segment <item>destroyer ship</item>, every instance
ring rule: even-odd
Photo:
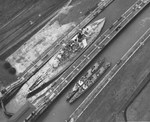
[[[16,95],[11,100],[8,104],[11,106],[14,103],[16,103],[16,105],[22,107],[20,106],[24,105],[27,100],[27,94],[33,92],[44,84],[46,83],[50,83],[65,70],[81,55],[85,48],[86,48],[96,39],[103,27],[105,22],[105,18],[101,19],[100,19],[88,25],[82,29],[81,29],[79,33],[74,36],[71,40],[66,43],[64,43],[63,42],[62,47],[44,66],[34,75],[24,84]],[[39,93],[40,95],[40,92]]]
[[[86,73],[84,73],[82,77],[81,77],[77,83],[76,82],[71,91],[69,91],[67,96],[66,100],[68,100],[79,90],[79,86],[81,85],[79,85],[81,81],[84,81],[88,79],[104,62],[106,60],[104,58],[102,59],[97,59],[99,60],[95,62],[90,69],[88,69]]]
[[[104,64],[104,60],[100,60],[100,62],[96,62],[81,78],[77,81],[71,90],[71,91],[68,92],[67,99],[66,99],[69,103],[73,103],[76,100],[91,87],[97,80],[99,78],[106,72],[111,65],[109,62],[105,63]]]

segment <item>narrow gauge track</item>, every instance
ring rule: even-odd
[[[56,53],[58,52],[61,47],[61,45],[59,44],[63,43],[63,41],[67,42],[69,40],[76,34],[78,33],[79,29],[84,27],[85,26],[90,22],[96,17],[97,17],[97,15],[103,11],[105,7],[109,5],[110,3],[114,1],[115,0],[108,0],[104,1],[103,3],[103,1],[99,3],[97,8],[80,23],[66,36],[65,36],[60,39],[55,43],[54,44],[53,46],[52,44],[53,50],[55,47],[57,51],[53,52],[55,51],[51,50],[51,47],[47,50],[39,57],[37,62],[33,62],[33,67],[32,67],[26,71],[26,73],[22,76],[15,82],[10,85],[11,86],[6,87],[6,89],[4,89],[5,93],[4,91],[2,98],[0,98],[4,101],[5,101],[11,97],[13,96],[14,92],[18,90],[23,84],[37,72],[44,64],[48,62],[51,57]]]
[[[27,17],[27,21],[26,21],[18,28],[17,29],[15,32],[13,32],[8,36],[2,40],[0,40],[0,55],[4,55],[6,51],[7,51],[13,47],[14,46],[18,44],[18,43],[26,38],[31,35],[31,33],[35,32],[38,29],[43,27],[41,26],[43,26],[55,16],[59,10],[58,10],[51,15],[50,16],[51,12],[50,12],[51,10],[51,6],[47,11],[42,14],[42,18],[41,18],[37,17],[37,18],[33,20],[35,22],[31,25],[29,21],[29,20],[31,21],[33,21],[28,18]],[[23,30],[21,29],[25,29],[23,31],[19,33],[19,31]],[[56,8],[57,5],[54,5],[56,6],[52,6]],[[19,35],[15,36],[18,32]],[[46,18],[45,21],[43,18]]]
[[[25,14],[26,13],[34,7],[33,5],[31,6],[29,6],[29,7],[25,9],[20,12],[9,21],[1,27],[0,26],[0,31],[3,29],[9,24],[13,21],[16,21],[17,17],[18,17],[22,14]]]
[[[122,103],[122,107],[121,105],[119,112],[118,110],[118,114],[121,112],[123,114],[125,122],[129,121],[127,119],[127,111],[129,107],[134,101],[137,97],[142,91],[150,81],[150,73],[149,71],[147,75],[146,73],[146,77],[145,75],[144,79],[142,79],[139,85],[134,89],[133,94],[130,95],[127,100],[126,100]]]
[[[85,19],[74,28],[65,35],[64,35],[61,37],[55,42],[47,49],[38,57],[37,58],[36,60],[32,62],[32,64],[28,67],[27,68],[22,74],[26,76],[30,74],[36,70],[36,68],[37,68],[45,64],[61,47],[61,44],[68,41],[69,40],[80,31],[78,30],[82,28],[85,26],[90,22],[99,14],[112,2],[115,0],[107,0],[105,1],[103,3],[103,1],[98,4],[97,9],[96,7],[92,13],[91,11],[91,14],[84,18]],[[9,61],[8,57],[6,60]],[[98,13],[95,13],[96,12]]]
[[[142,91],[150,81],[150,72],[148,72],[150,71],[146,72],[140,81],[138,85],[138,86],[133,88],[133,93],[129,95],[126,99],[127,100],[122,101],[124,102],[120,104],[122,104],[120,107],[118,112],[116,113],[119,114],[121,112],[124,116],[125,122],[127,122],[127,114],[126,116],[127,110],[129,107],[134,101],[137,97]],[[150,30],[149,28],[149,35],[150,37]],[[148,33],[146,34],[144,35],[147,35]],[[146,39],[145,41],[147,41]]]
[[[62,92],[71,82],[80,72],[90,62],[97,54],[101,52],[104,47],[109,44],[114,37],[132,20],[133,20],[134,17],[144,9],[146,5],[148,5],[150,1],[146,0],[139,0],[133,4],[115,23],[107,30],[105,31],[103,35],[96,40],[78,59],[56,80],[56,85],[51,88],[48,85],[47,88],[52,91],[48,94],[50,95],[45,96],[42,103],[38,103],[40,104],[38,108],[29,115],[25,120],[26,122],[34,120],[42,113],[47,109],[47,108]],[[83,112],[82,109],[83,111],[87,104],[91,103],[91,97],[95,97],[95,94],[100,91],[96,89],[101,88],[101,83],[99,87],[98,88],[96,87],[93,92],[89,95],[90,97],[85,100],[74,113],[71,117],[72,118],[76,120],[79,115]],[[120,60],[120,62],[118,62],[116,66],[119,67],[117,66],[121,64],[125,61]],[[107,82],[109,82],[111,78],[110,77],[108,81],[105,77],[105,86]],[[111,72],[106,76],[107,77],[109,76],[113,73]],[[129,56],[131,56],[131,53],[129,49]],[[113,70],[113,69],[116,70],[116,68],[113,68],[111,71]],[[127,57],[123,57],[123,59],[125,58]]]
[[[72,121],[74,122],[78,120],[78,119],[86,109],[98,95],[99,94],[100,94],[102,90],[106,87],[108,83],[112,81],[111,80],[120,70],[127,62],[139,49],[140,48],[142,47],[149,37],[150,35],[150,30],[149,28],[137,42],[135,42],[135,43],[127,52],[117,63],[109,72],[102,80],[93,90],[79,106],[76,110],[72,113],[67,121],[68,122],[72,122]],[[124,113],[128,105],[132,102],[133,98],[137,97],[136,96],[149,81],[144,79],[144,80],[141,81],[136,90],[136,87],[134,93],[134,94],[130,96],[129,97],[128,101],[123,101],[125,102],[120,104],[124,104],[120,107],[120,111],[119,112],[123,111]],[[148,78],[149,78],[149,74],[148,76],[145,77]]]

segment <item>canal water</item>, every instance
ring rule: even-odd
[[[150,26],[150,16],[149,11],[150,13],[150,8],[147,7],[147,8],[142,11],[128,26],[124,28],[120,34],[115,38],[113,40],[107,47],[99,56],[104,57],[114,65],[127,51],[137,40]],[[38,120],[37,122],[64,122],[69,116],[79,105],[90,92],[94,87],[94,86],[80,98],[74,103],[71,106],[70,104],[66,102],[66,96],[68,91],[72,86],[74,84],[71,84],[60,96],[46,111]],[[102,14],[101,13],[97,19],[101,18],[106,17],[106,22],[103,30],[102,33],[117,19],[137,0],[115,0],[115,2],[113,2]],[[73,80],[76,81],[77,79]],[[82,74],[83,73],[79,74],[82,75]]]
[[[139,14],[126,28],[124,28],[122,32],[115,38],[113,40],[103,51],[99,56],[104,57],[114,65],[125,53],[135,42],[150,26],[150,18],[149,11],[150,13],[150,8],[147,8]],[[65,121],[69,116],[79,105],[90,92],[94,87],[96,84],[87,92],[80,98],[74,103],[71,106],[70,104],[66,102],[66,96],[68,91],[73,85],[74,84],[70,84],[70,85],[55,101],[39,118],[36,122],[65,122]],[[106,17],[106,22],[104,27],[102,31],[102,33],[105,32],[106,29],[110,27],[110,25],[124,13],[136,0],[115,0],[112,4],[105,9],[96,19]],[[80,76],[82,75],[84,71],[79,75]],[[78,78],[77,78],[73,81],[75,82]],[[96,2],[100,0],[98,0],[93,1]],[[92,1],[94,0],[90,0]]]

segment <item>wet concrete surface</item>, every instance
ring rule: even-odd
[[[127,101],[129,96],[133,93],[134,89],[137,87],[144,75],[145,74],[147,74],[147,72],[150,72],[150,65],[149,58],[150,60],[149,50],[150,42],[148,41],[150,38],[148,38],[147,41],[144,46],[137,51],[133,56],[123,67],[116,75],[111,81],[105,88],[90,105],[86,110],[80,117],[77,122],[102,122],[108,122],[115,121],[116,118],[115,118],[118,112],[123,112],[122,107],[126,102]],[[143,114],[140,114],[139,119],[136,120],[136,121],[144,121],[144,119],[142,119]],[[132,114],[128,113],[128,117],[131,117],[131,115]],[[135,121],[135,120],[136,119],[130,119],[130,121]],[[149,119],[145,119],[145,121],[149,121]],[[145,111],[147,112],[146,108]],[[142,104],[141,107],[142,109]]]
[[[105,49],[104,50],[100,56],[104,57],[114,65],[125,53],[134,43],[149,27],[150,21],[147,19],[145,18],[149,18],[149,9],[146,9],[137,17],[119,34],[109,46]],[[68,90],[69,90],[72,85],[71,84],[60,97],[56,101],[41,117],[41,122],[42,118],[44,122],[47,122],[50,118],[52,121],[53,122],[58,122],[63,121],[68,118],[67,117],[67,116],[72,113],[75,109],[84,99],[90,92],[93,89],[91,89],[72,105],[69,105],[65,100],[66,95]],[[128,1],[130,2],[122,1],[116,1],[111,5],[101,14],[100,14],[99,18],[104,17],[106,17],[106,21],[105,26],[103,30],[103,32],[117,19],[118,19],[123,12],[133,4],[136,0],[134,1]],[[82,122],[83,122],[84,119],[82,119]]]
[[[150,99],[150,82],[142,91],[138,96],[128,108],[126,114],[128,122],[129,121],[144,121],[148,122],[147,121],[149,122],[150,120],[150,115],[149,117],[150,113],[150,101],[149,103]],[[150,67],[148,67],[149,68],[150,70]]]
[[[21,34],[23,30],[23,33],[24,35],[28,32],[30,32],[31,26],[30,24],[27,24],[25,28],[23,28],[21,24],[25,23],[29,21],[29,17],[32,20],[36,21],[38,14],[40,13],[42,17],[41,18],[40,21],[42,21],[42,18],[44,19],[43,15],[42,15],[48,7],[49,5],[53,6],[55,7],[50,7],[51,11],[50,15],[51,14],[62,7],[63,5],[67,3],[67,0],[62,0],[63,2],[52,0],[54,1],[49,2],[46,0],[45,0],[39,5],[35,5],[34,8],[27,13],[19,16],[15,22],[12,22],[6,26],[6,27],[1,30],[0,31],[0,51],[3,46],[3,41],[8,41],[9,39],[11,43],[8,45],[7,45],[8,47],[15,42],[17,36]],[[0,81],[7,82],[7,83],[2,84],[5,86],[11,83],[12,82],[16,81],[17,79],[15,75],[10,75],[10,73],[8,73],[8,70],[4,68],[4,62],[5,58],[6,58],[17,49],[24,43],[27,41],[27,37],[26,39],[20,41],[17,45],[13,47],[9,50],[3,55],[0,55],[0,70],[1,68],[0,75]],[[6,40],[3,40],[3,32],[6,37],[7,37]],[[11,31],[13,28],[14,32],[12,31],[13,35],[12,35],[8,32]],[[17,33],[15,30],[17,29],[15,28],[20,28]],[[38,31],[41,28],[37,28],[39,29],[34,32],[34,33]],[[37,24],[32,27],[33,28],[38,25]],[[29,38],[32,36],[30,35],[28,38]],[[25,30],[23,29],[27,29],[28,30]],[[46,4],[47,2],[47,6]],[[57,4],[57,8],[56,6]]]
[[[12,11],[11,10],[17,9],[17,6],[22,7],[20,6],[24,6],[24,10],[23,14],[17,14],[16,12],[16,17],[9,19],[10,22],[4,26],[4,24],[1,28],[0,26],[1,31],[0,34],[6,33],[8,30],[9,29],[13,29],[17,26],[19,26],[23,24],[25,22],[29,20],[34,20],[35,18],[39,18],[39,14],[41,14],[40,18],[41,17],[42,18],[44,14],[47,10],[51,9],[52,10],[48,13],[51,14],[55,11],[61,7],[61,5],[63,5],[69,0],[50,0],[52,1],[46,0],[32,0],[28,1],[28,3],[24,1],[14,0],[12,4],[12,2],[9,1],[11,0],[6,0],[4,1],[6,2],[2,2],[5,0],[3,0],[0,1],[1,5],[0,7],[5,15],[6,13],[7,15],[5,8],[6,8],[11,12],[8,13],[11,14],[12,14],[11,16],[13,16]],[[11,7],[9,6],[13,6],[14,7],[8,8],[6,7]],[[30,4],[30,7],[27,6]],[[2,5],[4,8],[1,7]],[[26,5],[23,4],[27,3],[26,4]],[[2,17],[3,19],[3,16]]]
[[[11,19],[22,11],[28,8],[30,8],[30,7],[38,2],[38,0],[29,0],[31,1],[27,0],[12,0],[14,1],[8,0],[0,0],[0,19],[1,17],[0,22],[0,28],[4,25]]]
[[[149,17],[149,10],[147,9],[141,14],[122,31],[106,49],[102,52],[101,56],[106,57],[107,60],[111,62],[112,62],[113,66],[123,55],[133,44],[144,32],[148,29],[149,21],[148,21],[144,23],[143,22],[145,18]],[[41,118],[42,119],[46,122],[50,119],[53,121],[51,122],[58,122],[63,121],[68,118],[67,117],[67,116],[72,113],[79,104],[83,101],[86,96],[90,93],[91,89],[72,105],[69,105],[65,100],[66,94],[70,87],[69,86],[62,95],[57,99],[56,103],[53,104],[52,107],[49,107],[49,110],[46,111]],[[106,22],[103,32],[118,18],[119,18],[122,13],[128,8],[132,5],[131,4],[135,2],[135,1],[130,2],[120,1],[115,1],[115,3],[114,3],[107,8],[99,17],[99,18],[104,17],[106,17]],[[117,7],[119,6],[121,8],[116,8],[117,5]],[[83,122],[85,118],[81,120]],[[126,4],[126,8],[125,10],[125,6]],[[112,10],[113,8],[113,11],[110,11]]]
[[[150,16],[149,14],[150,8],[147,7],[143,12],[139,15],[122,31],[113,41],[99,56],[106,57],[107,60],[111,62],[113,66],[134,43],[150,26]],[[74,104],[70,105],[66,101],[66,94],[73,84],[71,84],[61,95],[44,113],[37,121],[38,122],[50,122],[48,121],[57,122],[64,122],[69,116],[84,99],[96,85],[96,84],[87,92],[80,98]],[[106,22],[102,33],[117,19],[121,16],[120,15],[124,13],[136,0],[125,0],[115,0],[115,2],[110,5],[106,10],[99,15],[97,19],[100,18],[106,17]],[[81,122],[84,122],[84,119],[88,118],[86,114],[85,117],[81,118]],[[98,101],[101,101],[102,98],[101,97],[97,97]],[[94,115],[92,118],[93,118],[100,115],[98,114],[99,115]],[[113,101],[109,104],[113,105]],[[77,78],[73,81],[75,82],[78,78]],[[104,114],[102,111],[101,115],[103,115]],[[2,116],[0,116],[1,118],[5,118]],[[103,119],[107,116],[103,117],[101,118]],[[103,100],[103,104],[105,101],[106,100]],[[92,119],[88,119],[91,120],[90,122],[92,122],[92,121]],[[112,112],[114,109],[113,107]],[[96,120],[93,120],[93,121],[97,121]],[[82,75],[82,74],[83,73],[79,74]],[[92,107],[93,108],[97,106]],[[6,120],[2,121],[5,122],[5,121]],[[101,112],[96,112],[99,113]],[[97,120],[98,121],[99,122],[99,120]]]

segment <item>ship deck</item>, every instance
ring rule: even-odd
[[[149,50],[150,42],[148,41],[150,38],[149,36],[145,41],[147,41],[142,46],[129,60],[113,78],[97,97],[93,101],[85,110],[78,119],[77,122],[84,122],[82,121],[89,122],[93,122],[95,121],[104,122],[117,120],[118,121],[122,119],[122,121],[124,121],[123,118],[118,117],[120,112],[120,114],[124,114],[121,112],[124,112],[125,108],[124,106],[125,106],[132,93],[134,93],[134,90],[141,85],[142,86],[141,84],[146,76],[149,77],[145,80],[149,81],[150,79],[149,75],[150,71],[149,66],[150,68],[150,63],[149,61],[150,57],[149,53],[148,53],[150,49]],[[128,114],[127,118],[130,118],[131,118],[129,114]],[[145,121],[142,119],[145,119],[140,118],[141,121]],[[130,121],[134,121],[137,119],[132,120],[130,119]],[[150,118],[146,115],[147,116],[146,118],[148,119]],[[139,116],[134,116],[137,117]]]
[[[82,115],[79,119],[78,121],[84,122],[85,120],[90,122],[104,120],[108,120],[106,119],[109,115],[114,116],[114,111],[121,105],[119,101],[120,101],[125,100],[120,96],[125,95],[124,89],[126,91],[129,85],[133,84],[136,85],[138,80],[143,74],[146,69],[150,66],[149,61],[149,45],[150,43],[146,43],[141,50],[136,53],[132,59],[126,64],[116,76],[113,80],[114,82],[115,83],[111,82],[111,84],[106,87],[106,88],[103,92],[104,97],[100,94],[92,103]],[[149,20],[150,16],[149,14],[150,8],[147,7],[144,11],[137,16],[136,19],[129,24],[117,37],[113,39],[114,41],[105,49],[101,53],[99,56],[105,57],[108,61],[112,62],[113,66],[127,51],[135,42],[150,26],[150,22]],[[72,83],[59,97],[46,111],[37,121],[38,122],[49,122],[50,119],[53,122],[61,122],[66,120],[69,116],[79,105],[84,99],[92,90],[97,84],[94,85],[91,89],[72,105],[70,105],[65,101],[68,90],[72,87]],[[101,17],[106,17],[106,23],[105,25],[102,33],[117,19],[119,18],[121,14],[125,12],[136,0],[128,0],[128,2],[123,0],[115,0],[115,2],[111,5],[95,19],[103,18]],[[114,97],[111,97],[111,93],[115,93],[115,97],[118,101],[117,103],[114,103]],[[1,118],[2,122],[6,122],[7,119],[3,119],[5,118],[1,112],[0,120]],[[130,111],[131,113],[132,111],[131,107],[129,112],[128,110],[128,118],[133,120],[130,115]],[[141,106],[139,111],[142,109],[145,114],[145,116],[148,112],[147,108],[145,111]],[[92,114],[92,116],[89,116],[90,109],[95,110]],[[95,107],[97,107],[93,104],[99,104],[99,106],[96,110]],[[145,99],[145,103],[146,103],[150,100]],[[137,115],[133,114],[132,116],[137,117],[138,119]],[[125,73],[124,77],[120,78],[124,73]],[[118,116],[118,122],[120,122],[120,118]],[[87,66],[90,68],[91,64]],[[144,117],[148,119],[146,120],[150,119],[150,118],[146,117]],[[149,89],[147,92],[147,96],[149,94],[148,93]],[[107,113],[108,109],[109,110],[111,111]],[[78,76],[75,80],[75,82],[78,78]],[[5,77],[6,81],[8,78]],[[83,72],[85,72],[86,68],[85,69]],[[132,80],[133,82],[130,81]],[[95,114],[98,113],[100,114]]]

